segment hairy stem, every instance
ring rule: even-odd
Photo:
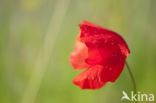
[[[134,77],[130,68],[127,61],[126,60],[125,64],[127,68],[131,81],[133,86],[133,90],[136,95],[137,92],[136,85]]]

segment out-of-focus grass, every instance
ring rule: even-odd
[[[0,71],[0,103],[26,103],[30,102],[35,103],[95,103],[120,103],[120,99],[122,95],[122,91],[124,90],[130,93],[132,86],[126,68],[115,83],[109,83],[104,87],[102,89],[93,91],[91,90],[81,90],[70,82],[80,71],[74,71],[69,63],[69,55],[73,48],[76,37],[79,31],[77,24],[81,22],[81,20],[88,20],[117,32],[123,36],[127,42],[131,51],[131,53],[128,58],[129,63],[135,76],[138,90],[145,93],[156,93],[155,73],[156,73],[155,65],[156,57],[156,28],[155,30],[156,25],[155,0],[130,0],[132,1],[124,0],[95,0],[43,0],[1,0],[0,3]],[[38,58],[39,53],[46,51],[45,54]],[[36,62],[41,66],[35,68]],[[46,64],[44,61],[46,57]]]

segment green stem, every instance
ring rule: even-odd
[[[127,61],[126,60],[125,64],[127,68],[129,75],[130,76],[133,87],[134,94],[138,93],[137,92],[135,80],[130,68]]]

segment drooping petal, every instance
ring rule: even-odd
[[[71,53],[70,58],[70,62],[74,69],[78,70],[81,69],[88,67],[88,65],[85,61],[86,57],[87,59],[88,54],[88,50],[85,44],[81,42],[80,43],[80,38],[78,37],[76,41],[75,47],[73,52]]]
[[[108,81],[113,82],[115,82],[118,78],[122,72],[124,67],[124,63],[122,63],[118,65],[108,65],[107,69],[109,74],[109,78]]]
[[[94,26],[94,24],[90,23],[90,25],[87,25],[83,23],[79,25],[81,30],[81,34],[80,35],[81,41],[85,43],[87,46],[87,47],[91,48],[89,47],[93,48],[94,47],[106,49],[120,49],[122,53],[126,56],[129,56],[127,55],[131,52],[130,51],[126,43],[122,37],[116,33],[107,29],[103,28],[99,26]]]
[[[107,71],[108,69],[109,77],[109,81],[111,82],[115,82],[120,75],[123,70],[125,64],[126,56],[124,55],[120,52],[117,51],[113,53],[112,54],[108,59],[106,63],[105,62],[104,67]]]
[[[108,75],[106,71],[105,73],[105,68],[104,70],[103,66],[99,65],[94,65],[96,66],[93,66],[87,69],[78,75],[72,82],[76,85],[77,85],[82,89],[98,89],[102,87],[108,80],[108,78],[107,78],[109,74]]]

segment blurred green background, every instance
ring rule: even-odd
[[[79,31],[78,24],[83,20],[87,20],[117,32],[122,35],[127,42],[132,53],[128,57],[128,61],[136,80],[138,92],[147,93],[151,93],[156,94],[156,27],[156,0],[0,0],[0,103],[120,103],[123,90],[130,94],[132,86],[126,67],[115,83],[109,83],[101,89],[97,90],[82,90],[78,87],[72,84],[72,80],[80,71],[74,71],[69,63],[69,56],[74,46],[75,39]]]

